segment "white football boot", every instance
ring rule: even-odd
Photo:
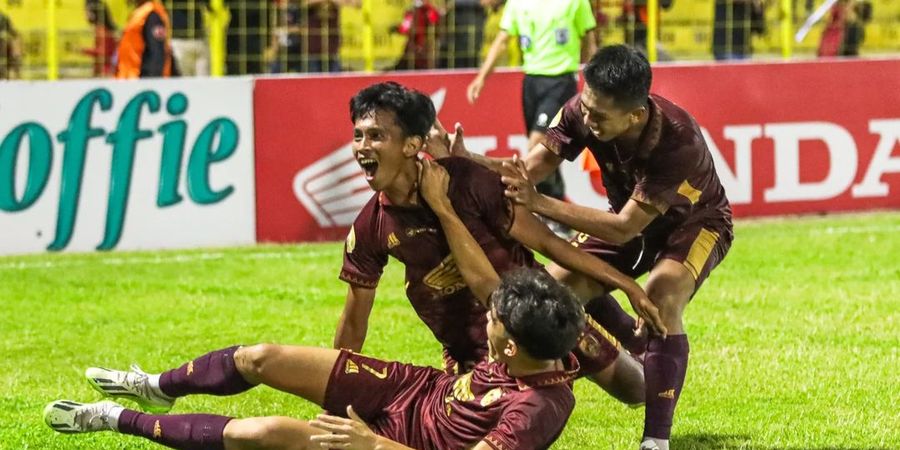
[[[69,434],[104,431],[116,431],[118,416],[124,408],[120,405],[111,401],[103,401],[95,403],[81,403],[68,400],[58,400],[47,405],[43,412],[43,417],[46,424],[57,432]]]
[[[95,367],[88,368],[85,373],[86,378],[93,388],[105,396],[132,400],[139,404],[144,411],[155,413],[166,413],[174,406],[175,399],[164,394],[159,389],[152,386],[149,380],[149,375],[141,370],[137,365],[132,365],[130,371],[121,371]]]

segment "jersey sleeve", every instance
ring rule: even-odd
[[[377,243],[374,235],[365,221],[358,218],[351,228],[345,241],[343,263],[339,277],[343,281],[355,286],[373,288],[377,286],[388,259],[388,253],[382,246]],[[365,208],[360,214],[361,215],[369,209]]]
[[[588,0],[579,0],[574,20],[576,30],[579,36],[584,36],[588,31],[597,27],[596,19],[590,4]]]
[[[491,229],[501,230],[506,234],[511,227],[514,219],[514,208],[512,202],[504,194],[505,188],[498,174],[493,171],[465,158],[446,158],[442,160],[451,178],[448,195],[457,214],[462,218],[468,216],[480,217]]]
[[[584,149],[586,145],[580,137],[580,133],[579,129],[581,125],[580,99],[576,97],[566,102],[551,122],[544,139],[544,144],[550,151],[567,160],[572,161],[579,156]]]
[[[570,390],[554,389],[545,392],[541,389],[525,399],[504,410],[502,415],[496,427],[485,436],[484,441],[497,450],[507,450],[511,449],[526,450],[546,449],[559,437],[574,407],[574,398]]]
[[[703,156],[703,149],[695,145],[684,145],[673,151],[660,155],[652,155],[643,172],[638,178],[631,199],[651,206],[661,214],[665,214],[671,206],[683,205],[689,208],[698,201],[702,192],[693,186],[689,179],[695,174],[697,167]]]
[[[507,2],[504,7],[504,10],[501,17],[499,28],[511,35],[519,36],[519,32],[515,15],[516,15],[516,2]]]

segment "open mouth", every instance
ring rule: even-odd
[[[378,163],[375,159],[371,158],[359,157],[358,162],[360,166],[363,170],[367,181],[373,180],[377,171],[378,167]]]

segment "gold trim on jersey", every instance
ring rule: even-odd
[[[689,199],[692,205],[697,203],[702,195],[702,191],[695,188],[686,180],[678,187],[677,193]]]
[[[689,250],[687,257],[683,264],[691,273],[695,281],[698,279],[719,237],[719,233],[703,228],[700,232]]]
[[[450,295],[466,287],[466,285],[452,255],[448,255],[438,266],[426,274],[423,278],[423,282],[426,286],[439,291],[444,295]]]
[[[350,254],[354,251],[356,242],[355,229],[352,225],[351,228],[347,236],[346,241],[346,253]]]
[[[589,315],[585,315],[586,321],[589,326],[600,334],[604,338],[617,348],[621,348],[620,342],[610,333],[601,325],[597,322]]]

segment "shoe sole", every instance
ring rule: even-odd
[[[106,398],[130,400],[138,404],[143,411],[156,414],[163,414],[169,412],[172,408],[172,406],[161,406],[148,403],[143,397],[130,393],[118,393],[114,394],[106,391],[92,378],[85,374],[85,377],[92,388]]]
[[[58,433],[67,434],[72,434],[79,433],[79,431],[71,429],[70,425],[60,424],[54,424],[51,420],[51,416],[56,409],[61,409],[66,410],[60,406],[65,403],[69,403],[69,401],[55,401],[44,407],[43,414],[43,419],[46,425],[48,426]]]

